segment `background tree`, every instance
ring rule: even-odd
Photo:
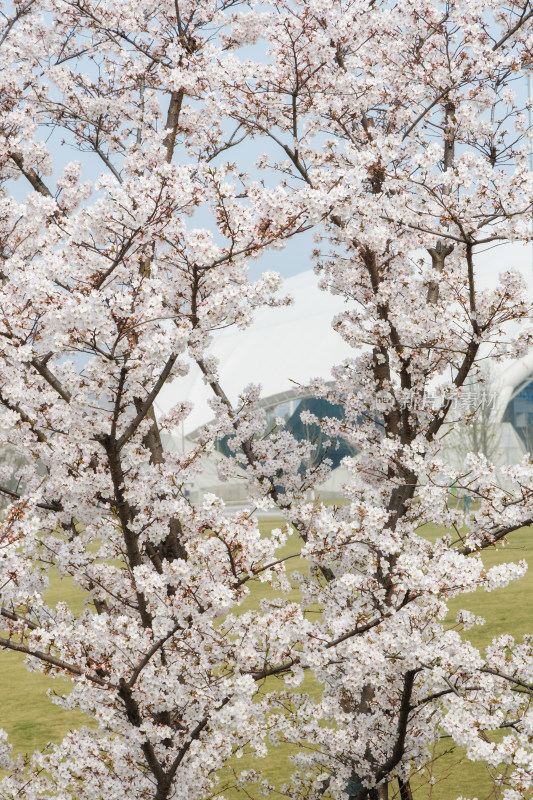
[[[257,305],[273,302],[280,280],[270,272],[253,284],[247,278],[248,259],[306,227],[309,217],[281,187],[261,192],[224,155],[239,140],[238,127],[223,128],[224,96],[218,91],[224,51],[220,28],[236,2],[149,3],[29,2],[2,6],[0,93],[0,249],[2,256],[0,319],[2,442],[26,462],[19,489],[4,482],[1,491],[10,501],[1,528],[3,648],[27,654],[29,668],[71,678],[75,688],[58,703],[87,712],[99,730],[80,727],[47,755],[33,757],[28,776],[20,763],[3,782],[3,797],[149,798],[202,797],[211,792],[216,769],[244,743],[262,752],[266,722],[262,705],[252,703],[260,673],[283,651],[282,625],[291,626],[284,609],[233,616],[251,581],[265,579],[281,567],[275,552],[284,536],[262,539],[256,521],[246,512],[227,518],[223,504],[211,495],[197,508],[188,503],[186,487],[215,442],[209,433],[189,454],[164,453],[160,433],[176,428],[189,406],[179,401],[167,418],[156,421],[153,403],[164,384],[186,372],[188,359],[196,359],[208,375],[214,366],[206,355],[213,330],[232,324],[247,326]],[[73,580],[90,599],[86,612],[76,617],[63,602],[53,609],[44,600],[50,568]],[[97,179],[94,185],[81,179],[82,163],[54,164],[70,147],[78,151]],[[66,142],[53,158],[46,143],[59,134]],[[255,616],[265,625],[256,642]]]
[[[508,567],[490,575],[483,570],[479,552],[531,521],[531,474],[528,462],[503,471],[513,490],[502,489],[494,468],[483,456],[468,459],[468,486],[480,499],[481,509],[469,520],[448,505],[448,486],[460,476],[441,462],[440,439],[454,404],[482,357],[516,356],[529,341],[527,332],[511,342],[507,323],[530,319],[530,308],[520,278],[504,265],[497,289],[480,288],[475,255],[488,244],[529,238],[531,183],[526,111],[516,79],[531,63],[531,4],[448,3],[276,2],[273,11],[255,19],[255,29],[269,45],[269,62],[252,65],[246,86],[236,87],[234,117],[254,135],[266,138],[279,148],[279,159],[270,151],[263,161],[323,213],[325,221],[316,268],[323,288],[345,297],[347,308],[333,323],[354,350],[354,358],[337,368],[335,391],[317,381],[315,393],[344,406],[344,419],[311,419],[330,437],[341,436],[363,455],[351,467],[355,480],[342,509],[293,504],[287,518],[305,531],[304,554],[320,567],[324,584],[301,577],[303,599],[324,609],[319,628],[291,658],[310,667],[325,688],[321,702],[294,700],[297,709],[285,735],[291,741],[312,744],[320,754],[301,758],[319,772],[314,791],[321,792],[323,768],[333,776],[328,790],[339,793],[347,782],[357,797],[367,797],[369,784],[385,784],[397,773],[402,797],[410,796],[409,771],[429,757],[439,726],[466,747],[470,758],[514,764],[502,797],[521,798],[531,785],[529,724],[530,640],[516,647],[505,637],[481,655],[443,624],[445,602],[453,595],[519,575],[524,566]],[[448,528],[453,535],[432,547],[419,534],[427,522]],[[441,402],[429,409],[421,400],[431,392],[440,392]],[[507,729],[502,744],[490,739],[490,731]]]
[[[480,453],[490,461],[498,464],[501,459],[501,447],[500,410],[498,406],[498,384],[493,372],[486,368],[480,370],[480,375],[465,382],[465,391],[458,400],[452,414],[456,421],[450,423],[450,430],[445,440],[444,451],[459,469],[468,453]]]
[[[27,653],[29,667],[70,677],[75,688],[58,702],[91,715],[99,729],[79,728],[28,766],[11,764],[1,787],[6,798],[203,798],[214,794],[216,770],[246,744],[263,756],[271,739],[302,744],[291,798],[348,793],[360,800],[398,778],[402,800],[410,796],[409,775],[427,761],[442,729],[473,758],[509,764],[505,800],[522,798],[532,787],[532,644],[501,637],[483,655],[445,623],[448,598],[480,588],[490,590],[524,574],[524,563],[484,570],[481,552],[532,520],[532,471],[529,461],[506,471],[514,490],[503,490],[488,459],[471,456],[468,474],[481,506],[469,520],[448,504],[448,485],[459,476],[442,464],[439,441],[455,398],[477,365],[483,346],[494,359],[516,355],[529,344],[528,331],[511,342],[505,325],[529,320],[531,308],[519,275],[506,269],[494,291],[479,289],[475,255],[486,244],[530,238],[532,180],[524,103],[512,86],[531,62],[533,11],[529,3],[320,0],[243,4],[228,0],[192,2],[31,0],[5,8],[1,47],[2,284],[0,298],[2,438],[25,460],[24,491],[15,492],[2,525],[2,647]],[[257,387],[245,385],[238,407],[232,408],[208,346],[219,327],[250,322],[255,306],[273,302],[281,281],[269,273],[253,285],[247,278],[248,260],[313,226],[317,233],[317,271],[322,287],[344,297],[347,307],[332,323],[354,349],[354,357],[334,369],[334,388],[317,379],[311,391],[344,411],[327,419],[304,413],[302,421],[362,454],[343,463],[354,473],[342,508],[307,502],[308,492],[326,479],[329,465],[309,458],[312,445],[268,425]],[[154,402],[163,386],[181,375],[194,359],[213,390],[215,421],[186,455],[164,452],[160,433],[173,430],[189,409],[176,390],[176,406],[164,419],[155,419]],[[238,468],[247,463],[251,508],[232,516],[213,495],[193,507],[184,488],[216,440],[230,436]],[[53,160],[42,135],[58,133],[103,170],[94,186],[81,182],[81,164],[73,162],[52,178]],[[74,578],[91,599],[82,616],[43,600],[49,568]],[[248,142],[269,141],[262,182],[241,169],[250,152],[232,150]],[[251,510],[258,504],[283,515],[290,526],[262,539]],[[253,611],[239,609],[251,581],[270,580],[278,594]],[[302,602],[293,601],[284,567],[301,554],[312,566],[296,577]],[[307,672],[324,687],[319,699],[296,690]],[[451,531],[433,545],[420,534],[427,522]],[[283,678],[284,690],[257,693],[265,678]],[[443,400],[427,409],[418,399],[437,386]],[[26,181],[31,191],[21,200],[12,188],[15,177]],[[291,553],[281,558],[277,549],[290,535]],[[476,621],[463,612],[457,622],[465,628]]]

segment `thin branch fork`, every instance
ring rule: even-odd
[[[165,365],[160,375],[151,391],[141,405],[137,414],[121,436],[116,442],[116,447],[118,453],[133,435],[148,413],[154,401],[167,379],[178,357],[178,354],[172,354]]]
[[[495,676],[503,679],[507,681],[523,688],[527,689],[529,693],[533,693],[533,684],[525,682],[513,676],[495,669],[488,667],[484,667],[480,668],[481,672]]]
[[[206,363],[201,359],[197,359],[197,363],[208,382],[215,395],[225,404],[233,419],[234,411],[232,404],[219,382],[212,377]],[[288,509],[288,505],[283,503],[283,499],[270,476],[263,475],[257,477],[260,482],[269,482],[269,488],[267,493],[272,499],[279,509],[283,511]],[[241,443],[241,449],[251,467],[255,467],[257,462],[252,447],[252,440],[248,439]],[[304,524],[300,522],[293,522],[292,524],[304,542],[307,540],[306,528]],[[321,566],[320,570],[326,580],[330,581],[334,579],[334,574],[330,568]],[[233,424],[234,429],[237,430],[238,424],[234,419]]]
[[[196,741],[209,722],[209,716],[207,716],[202,720],[201,720],[192,732],[187,743],[183,745],[167,774],[167,778],[169,787],[173,779],[181,762],[192,745],[194,741]],[[227,696],[215,710],[215,712],[220,710],[231,700]]]
[[[102,687],[109,688],[109,683],[92,672],[81,668],[56,657],[46,652],[34,649],[20,643],[13,642],[13,641],[0,636],[0,647],[22,653],[36,658],[41,661],[49,664],[71,674],[86,678],[92,682]]]
[[[70,403],[72,396],[68,390],[64,388],[58,379],[49,369],[46,364],[47,360],[34,358],[29,362],[46,381],[57,393],[65,402]]]
[[[533,17],[533,10],[528,13],[521,16],[517,22],[499,41],[495,43],[492,49],[495,51],[497,50],[524,25],[527,21]]]
[[[276,667],[266,668],[263,670],[249,671],[243,670],[244,674],[250,674],[256,682],[271,676],[282,674],[290,669],[295,665],[300,663],[299,657],[296,657]]]
[[[0,610],[0,615],[12,621],[19,623],[23,623],[23,625],[31,630],[36,630],[39,626],[35,623],[22,616],[17,614],[14,612],[2,607]]]
[[[47,511],[58,512],[62,511],[62,505],[59,501],[55,501],[51,503],[40,502],[36,503],[36,507]],[[2,494],[16,500],[21,500],[26,499],[19,493],[6,487],[0,486],[0,494]]]
[[[19,416],[22,422],[26,423],[31,429],[33,433],[40,442],[44,444],[49,444],[47,438],[43,432],[37,427],[37,423],[32,420],[25,411],[21,408],[19,404],[11,401],[3,395],[0,390],[0,403],[10,410],[16,412]]]
[[[255,681],[261,680],[267,677],[281,674],[287,671],[296,665],[300,664],[300,658],[297,655],[286,662],[275,667],[259,670],[247,672],[246,674],[251,674]],[[390,613],[352,630],[340,636],[324,645],[325,649],[329,649],[357,635],[364,633],[380,624],[386,617],[392,615],[393,612]],[[307,669],[306,665],[301,668]]]
[[[300,557],[302,553],[294,553],[278,559],[263,566],[251,571],[251,574],[247,575],[239,580],[233,584],[233,588],[237,588],[244,584],[258,575],[263,572],[279,564],[292,559]]]
[[[397,725],[397,738],[390,757],[378,770],[376,776],[376,783],[380,783],[401,760],[404,754],[408,719],[410,711],[411,701],[415,678],[420,669],[408,670],[404,677],[404,687],[401,699]]]
[[[19,153],[12,152],[9,154],[11,159],[16,165],[24,176],[38,193],[45,197],[53,199],[54,197],[52,193],[34,169],[26,169],[24,166],[24,157]]]
[[[27,14],[28,14],[31,8],[36,2],[36,0],[29,0],[26,5],[22,6],[18,9],[13,17],[8,21],[6,25],[3,33],[0,39],[0,47],[7,38],[11,30],[18,20]]]
[[[134,670],[127,684],[127,688],[131,689],[142,671],[151,659],[165,643],[177,633],[182,627],[180,623],[177,623],[166,635],[153,644]]]
[[[324,646],[327,650],[353,637],[366,632],[376,627],[389,617],[396,612],[396,608],[395,610],[387,613],[382,616],[375,619],[344,634],[329,642]]]
[[[515,531],[529,526],[533,524],[533,518],[528,518],[514,525],[497,529],[492,533],[489,532],[489,537],[484,542],[473,545],[460,548],[458,552],[462,555],[469,555],[492,546],[496,543]]]

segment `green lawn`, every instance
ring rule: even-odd
[[[524,633],[533,632],[531,616],[531,602],[533,598],[533,527],[514,533],[508,544],[486,550],[483,560],[487,569],[502,562],[526,560],[532,567],[521,580],[511,583],[509,587],[488,593],[481,591],[459,597],[450,603],[450,620],[454,619],[459,609],[467,609],[486,620],[485,625],[470,629],[465,635],[477,647],[484,649],[494,637],[502,633],[509,633],[519,641]],[[414,800],[455,800],[459,797],[485,799],[499,797],[493,793],[493,782],[484,764],[467,761],[461,748],[452,748],[449,740],[443,739],[436,747],[434,764],[431,771],[413,779]],[[290,756],[293,748],[277,748],[260,768],[269,782],[278,786],[287,781],[291,772]],[[237,769],[258,769],[258,760],[245,756],[231,766]],[[424,531],[428,539],[433,540],[443,532],[428,525]],[[318,690],[307,678],[302,689],[313,692]],[[296,562],[288,571],[298,568]],[[290,543],[286,548],[287,553],[291,551]]]
[[[522,579],[512,583],[506,588],[487,593],[483,591],[457,598],[450,603],[450,618],[454,618],[459,609],[464,608],[486,619],[485,626],[471,628],[465,635],[475,646],[483,650],[495,636],[508,632],[520,642],[524,633],[533,633],[531,610],[533,595],[533,527],[514,533],[510,538],[508,544],[487,550],[483,558],[486,568],[502,563],[524,559],[532,566]],[[427,783],[416,792],[415,800],[425,800],[430,797],[434,800],[454,800],[459,797],[484,799],[490,797],[496,800],[500,796],[493,794],[493,783],[484,764],[468,762],[459,747],[448,755],[440,755],[449,750],[449,741],[443,740],[437,748],[438,758],[433,776],[438,781],[431,794]],[[428,538],[434,538],[435,532],[430,530]]]
[[[47,695],[47,689],[63,692],[67,684],[60,680],[52,680],[38,673],[28,673],[23,666],[23,658],[17,653],[1,652],[0,706],[1,710],[0,726],[6,729],[17,753],[30,753],[50,742],[58,742],[66,731],[87,720],[83,715],[67,712],[52,704]],[[468,631],[468,637],[476,646],[483,647],[496,635],[503,632],[510,633],[518,639],[526,632],[533,632],[530,609],[533,595],[533,528],[513,534],[508,546],[487,551],[484,558],[487,567],[506,561],[524,559],[532,563],[532,569],[524,578],[507,588],[490,593],[480,592],[462,597],[451,603],[451,617],[461,608],[466,608],[486,618],[486,626]],[[438,747],[438,757],[433,776],[437,782],[431,793],[427,782],[422,781],[416,785],[415,800],[455,800],[458,796],[483,799],[490,795],[491,782],[483,766],[465,761],[457,748],[452,754],[445,755],[450,743],[445,740]],[[247,755],[234,763],[235,769],[261,768],[269,781],[278,785],[287,780],[291,769],[289,758],[291,750],[277,747],[263,764]],[[83,594],[68,581],[54,576],[46,599],[52,604],[64,599],[76,610],[83,608]],[[260,595],[267,596],[271,591],[265,583],[245,601],[245,607],[256,604]],[[303,565],[295,560],[288,564],[289,573]],[[261,525],[266,534],[273,525],[273,521],[262,521]],[[296,551],[298,544],[289,542],[284,554]],[[310,691],[318,691],[307,679],[304,688]],[[433,529],[427,529],[428,538],[433,538],[438,532]]]
[[[30,754],[36,749],[41,749],[49,742],[60,742],[67,730],[88,722],[88,718],[81,713],[68,712],[53,704],[47,695],[48,690],[61,694],[70,686],[69,682],[59,679],[52,679],[38,672],[28,672],[24,666],[24,655],[10,651],[3,651],[0,655],[0,724],[9,734],[15,753]],[[52,606],[63,599],[77,613],[81,612],[84,606],[84,594],[69,581],[61,579],[56,575],[52,575],[51,583],[45,600]]]

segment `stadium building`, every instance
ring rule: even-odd
[[[261,384],[262,404],[271,419],[282,418],[297,437],[314,435],[300,421],[301,410],[308,409],[320,416],[339,413],[334,407],[325,408],[324,402],[301,390],[314,378],[331,379],[331,368],[355,353],[332,328],[331,321],[344,307],[343,298],[319,290],[316,285],[317,279],[311,270],[286,279],[283,291],[294,298],[293,305],[261,309],[256,313],[253,325],[245,330],[230,328],[216,333],[211,351],[219,360],[220,383],[231,402],[236,404],[240,394],[247,384]],[[487,391],[497,398],[494,419],[498,429],[498,452],[495,459],[500,464],[517,462],[528,451],[533,451],[533,351],[518,361],[502,364],[494,371],[494,383]],[[187,400],[195,403],[192,412],[165,443],[171,450],[186,451],[213,415],[209,403],[212,393],[196,363],[191,365],[188,375],[165,387],[159,397],[156,410],[161,416],[177,402]],[[500,273],[511,267],[519,269],[532,290],[532,247],[509,243],[485,252],[477,256],[476,269],[480,286],[490,288],[495,284]],[[225,457],[222,449],[205,460],[203,473],[190,488],[191,499],[198,501],[206,492],[213,492],[230,504],[245,502],[246,494],[245,481],[223,482],[218,478],[218,464]],[[344,455],[354,455],[341,441],[331,454],[335,468],[328,483],[318,489],[323,500],[339,498],[346,475],[341,462]],[[450,459],[460,460],[461,452]]]

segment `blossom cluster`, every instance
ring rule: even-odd
[[[533,16],[529,3],[419,0],[274,0],[269,3],[226,0],[33,0],[5,4],[0,23],[0,445],[17,460],[0,474],[0,492],[8,501],[0,523],[0,647],[24,653],[28,669],[69,678],[73,690],[53,699],[64,708],[82,710],[94,723],[69,732],[61,743],[16,763],[1,733],[2,797],[11,800],[128,798],[132,800],[221,797],[226,765],[247,751],[259,766],[236,776],[235,791],[256,780],[267,793],[260,762],[276,743],[294,744],[295,776],[283,790],[292,800],[310,800],[351,787],[359,800],[399,779],[407,798],[411,773],[426,766],[443,731],[473,759],[508,766],[502,800],[527,796],[533,786],[533,640],[498,636],[483,653],[463,633],[483,621],[464,610],[452,626],[446,618],[450,598],[505,587],[525,574],[524,561],[485,569],[482,553],[533,521],[533,469],[530,457],[499,472],[484,454],[469,453],[459,471],[443,463],[441,441],[456,413],[495,403],[491,393],[470,390],[481,361],[519,356],[531,344],[531,303],[521,276],[507,264],[494,288],[486,288],[477,268],[476,253],[502,242],[531,240],[532,173],[527,108],[514,80],[530,63]],[[250,326],[257,308],[288,303],[276,271],[251,281],[249,267],[262,257],[281,266],[286,242],[313,229],[318,285],[345,301],[331,325],[352,349],[352,357],[305,389],[344,411],[336,417],[307,416],[328,443],[342,439],[350,446],[342,503],[335,507],[316,500],[332,471],[327,456],[316,459],[314,445],[267,421],[259,390],[243,373],[241,397],[232,405],[211,346],[222,328]],[[213,392],[213,420],[185,453],[165,449],[164,442],[191,410],[180,380],[195,363]],[[194,505],[186,489],[201,473],[222,438],[230,451],[220,474],[246,483],[249,503],[236,512],[211,493]],[[50,573],[73,580],[87,598],[84,612],[46,602]],[[477,505],[470,514],[449,502],[449,486],[465,484]],[[47,140],[58,133],[80,157],[61,166]],[[260,507],[283,521],[265,537],[254,513]],[[167,415],[157,413],[159,394],[170,385],[177,401]],[[427,525],[444,531],[435,541],[423,535]]]

